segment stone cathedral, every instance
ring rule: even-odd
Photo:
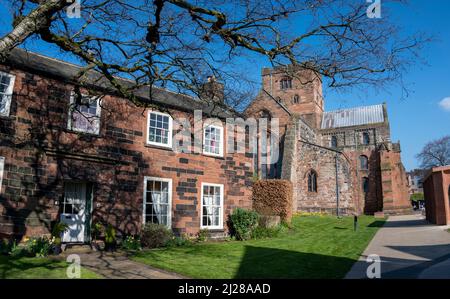
[[[406,173],[401,160],[400,143],[391,142],[389,120],[385,103],[376,105],[325,112],[321,78],[312,71],[289,67],[263,68],[262,73],[262,87],[258,95],[245,111],[247,117],[261,117],[278,118],[280,126],[280,157],[277,161],[262,163],[259,171],[261,178],[290,179],[294,188],[293,206],[296,211],[348,214],[373,214],[382,212],[389,215],[407,213],[412,208],[409,202]]]

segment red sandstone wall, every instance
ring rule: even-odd
[[[10,117],[0,117],[0,155],[6,157],[4,176],[0,198],[0,232],[32,235],[47,232],[52,222],[58,219],[59,207],[53,203],[62,199],[64,180],[84,180],[94,183],[94,221],[101,219],[112,223],[124,233],[133,233],[140,229],[142,221],[144,175],[172,179],[172,228],[180,233],[196,233],[200,227],[200,191],[202,182],[224,184],[224,222],[235,207],[251,208],[252,160],[250,154],[225,154],[223,158],[208,157],[202,154],[179,153],[146,145],[147,112],[115,96],[106,96],[103,101],[100,136],[77,134],[66,129],[69,98],[72,87],[59,81],[13,69],[16,79]],[[173,110],[169,110],[174,117],[185,117],[192,120],[192,114]]]
[[[441,225],[446,225],[450,224],[450,169],[446,169],[448,170],[436,171],[430,174],[428,178],[424,182],[424,191],[426,207],[426,214],[427,220],[434,224]]]
[[[400,152],[392,150],[384,150],[380,152],[381,177],[382,181],[383,201],[383,211],[388,214],[398,214],[409,213],[412,209],[409,197],[408,187],[406,173],[401,160]]]

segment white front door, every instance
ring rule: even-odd
[[[64,199],[62,207],[62,212],[60,218],[61,222],[68,224],[68,230],[62,235],[62,242],[85,242],[85,237],[86,209],[86,184],[78,182],[66,182],[64,188]]]

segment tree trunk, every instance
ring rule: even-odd
[[[69,6],[75,2],[75,0],[46,0],[41,2],[38,6],[20,21],[13,29],[10,33],[0,39],[0,61],[4,59],[13,48],[22,43],[29,37],[51,23],[51,19],[55,13]]]

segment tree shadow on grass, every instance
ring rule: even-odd
[[[10,276],[12,275],[15,276],[23,274],[24,271],[29,271],[31,272],[36,271],[40,272],[46,270],[52,271],[60,269],[65,269],[65,266],[59,261],[54,260],[50,259],[38,259],[34,258],[33,260],[26,258],[20,257],[16,257],[0,256],[0,279],[15,278]]]
[[[347,258],[286,250],[280,249],[246,246],[244,255],[241,262],[238,270],[234,278],[275,278],[306,279],[335,278],[333,279],[343,278],[353,265],[355,260]]]

